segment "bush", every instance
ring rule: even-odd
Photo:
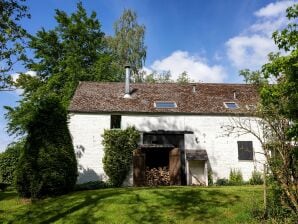
[[[229,183],[228,179],[224,178],[220,178],[222,179],[217,179],[216,184],[216,185],[221,186],[227,186]]]
[[[252,174],[251,179],[250,177],[249,183],[252,185],[259,185],[263,184],[263,182],[262,173],[257,171],[253,171]]]
[[[212,172],[209,168],[208,170],[208,186],[212,186],[214,184]]]
[[[17,166],[16,173],[16,187],[20,196],[27,197],[38,198],[49,195],[58,195],[66,193],[72,190],[75,184],[77,176],[77,164],[70,134],[67,125],[67,115],[66,111],[59,101],[58,97],[52,95],[40,100],[33,114],[32,118],[28,123],[26,129],[28,134],[26,139],[24,148]]]
[[[243,180],[242,174],[240,170],[235,169],[231,169],[230,171],[229,180],[229,185],[242,185],[244,183]]]
[[[18,142],[10,145],[9,145],[5,152],[1,153],[0,154],[0,183],[6,184],[7,185],[11,185],[14,183],[16,167],[19,159],[20,153],[22,149],[24,146],[24,141],[22,140]]]
[[[103,136],[104,153],[105,153],[103,160],[104,170],[107,175],[108,175],[110,183],[115,186],[121,186],[123,182],[127,176],[132,164],[132,153],[137,147],[139,139],[139,133],[134,127],[130,127],[124,130],[111,129],[113,130],[105,130]]]
[[[76,191],[89,190],[101,189],[111,187],[111,185],[110,184],[103,181],[91,181],[89,182],[84,183],[80,184],[76,184],[75,187],[75,189]]]

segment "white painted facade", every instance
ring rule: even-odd
[[[147,132],[155,130],[186,131],[192,131],[194,134],[185,134],[185,149],[191,150],[202,149],[206,150],[208,155],[208,165],[203,162],[195,161],[186,162],[187,178],[188,184],[196,184],[196,179],[205,182],[207,174],[207,169],[202,170],[203,167],[207,167],[212,170],[213,179],[229,178],[230,169],[240,169],[243,175],[244,180],[248,180],[255,169],[261,171],[264,158],[260,144],[254,136],[248,134],[239,136],[233,135],[228,136],[223,127],[231,124],[233,117],[227,116],[185,115],[160,115],[138,114],[122,114],[121,127],[124,129],[129,126],[134,126],[141,132]],[[110,129],[110,114],[72,113],[69,116],[69,127],[78,161],[79,171],[78,183],[96,180],[106,180],[107,178],[103,170],[103,166],[102,162],[103,156],[102,135],[105,129]],[[237,141],[253,141],[254,161],[238,161],[238,148]],[[132,174],[128,179],[128,185],[132,185]],[[251,119],[247,117],[236,117],[236,119]]]

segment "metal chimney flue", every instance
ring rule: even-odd
[[[237,97],[237,92],[235,91],[233,91],[233,97],[236,101]]]
[[[131,98],[130,93],[130,65],[126,65],[125,68],[126,75],[125,78],[125,93],[124,98]]]

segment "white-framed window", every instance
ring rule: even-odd
[[[234,102],[224,102],[224,104],[225,108],[232,109],[237,109],[240,107]]]
[[[157,108],[161,108],[159,109],[164,108],[176,108],[177,106],[176,102],[172,101],[155,101],[154,103],[154,107]]]

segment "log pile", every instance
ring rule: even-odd
[[[169,171],[168,167],[164,166],[166,167],[161,167],[149,169],[151,168],[147,167],[146,168],[145,174],[146,178],[146,185],[149,186],[162,186],[170,185],[170,178]]]

